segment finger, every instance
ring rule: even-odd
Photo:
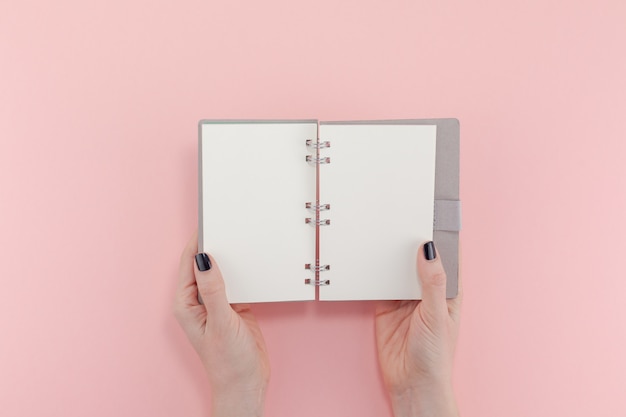
[[[239,313],[246,312],[251,310],[250,305],[251,304],[245,303],[242,303],[238,304],[232,304],[231,307],[233,310],[234,311],[239,314]]]
[[[192,236],[182,253],[179,266],[179,276],[176,293],[176,302],[184,306],[194,306],[199,304],[197,297],[197,290],[193,267],[194,257],[197,251],[197,230]]]
[[[181,255],[179,270],[179,276],[177,284],[176,294],[174,299],[173,310],[175,316],[184,329],[189,333],[204,323],[204,316],[206,313],[204,307],[199,304],[197,295],[198,293],[193,269],[194,255],[197,251],[197,232],[194,232],[192,236]]]
[[[230,306],[227,300],[224,281],[221,272],[217,263],[211,255],[205,254],[198,254],[194,263],[194,272],[198,290],[207,311],[207,325],[223,323],[233,311]],[[205,260],[203,268],[209,267],[201,272],[197,262],[202,262],[202,257],[208,258],[208,264]]]
[[[437,320],[447,318],[448,312],[446,298],[446,284],[447,280],[441,259],[434,246],[434,242],[427,242],[418,249],[417,264],[418,274],[422,289],[422,296],[421,309],[428,314],[429,318]]]

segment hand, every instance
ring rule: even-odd
[[[266,388],[269,380],[270,371],[269,360],[261,331],[248,305],[238,304],[229,305],[226,297],[224,281],[216,261],[210,256],[211,269],[201,272],[194,258],[197,252],[197,234],[194,235],[181,256],[179,278],[174,307],[175,315],[198,354],[208,374],[212,390],[213,416],[262,415]],[[199,291],[204,304],[200,304],[198,300]]]
[[[435,259],[427,260],[424,252],[425,244],[417,252],[417,266],[422,288],[422,300],[396,301],[387,301],[379,302],[376,309],[376,335],[379,361],[385,384],[389,393],[395,417],[408,416],[458,416],[452,388],[451,378],[454,352],[458,333],[461,299],[461,289],[456,299],[446,300],[446,276],[440,258],[432,246]]]

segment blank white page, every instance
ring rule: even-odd
[[[315,201],[315,168],[304,160],[308,153],[305,144],[306,138],[315,140],[317,133],[317,122],[287,123],[202,123],[201,128],[201,147],[202,239],[205,251],[214,256],[225,279],[227,296],[230,303],[240,303],[315,299],[315,288],[304,284],[305,278],[310,278],[311,273],[303,268],[305,263],[314,263],[315,249],[314,228],[304,223],[304,218],[311,215],[305,208],[305,202]]]
[[[416,252],[421,243],[432,240],[433,232],[436,126],[424,125],[377,125],[321,124],[320,129],[320,141],[331,141],[331,147],[323,150],[322,155],[331,157],[331,163],[320,167],[321,203],[330,204],[332,208],[321,217],[331,219],[331,224],[322,227],[320,241],[320,264],[330,264],[330,270],[321,273],[320,279],[330,279],[330,285],[320,287],[320,300],[415,299],[422,298],[416,270]]]

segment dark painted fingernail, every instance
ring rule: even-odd
[[[195,256],[196,263],[200,271],[205,271],[210,270],[212,266],[209,258],[207,254],[205,253],[200,253]]]
[[[424,246],[424,253],[426,260],[434,260],[436,257],[436,252],[434,244],[431,240],[430,242],[427,242]]]

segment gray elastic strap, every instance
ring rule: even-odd
[[[451,231],[458,232],[461,228],[461,202],[457,200],[435,200],[434,211],[434,222],[433,229],[439,231]]]

